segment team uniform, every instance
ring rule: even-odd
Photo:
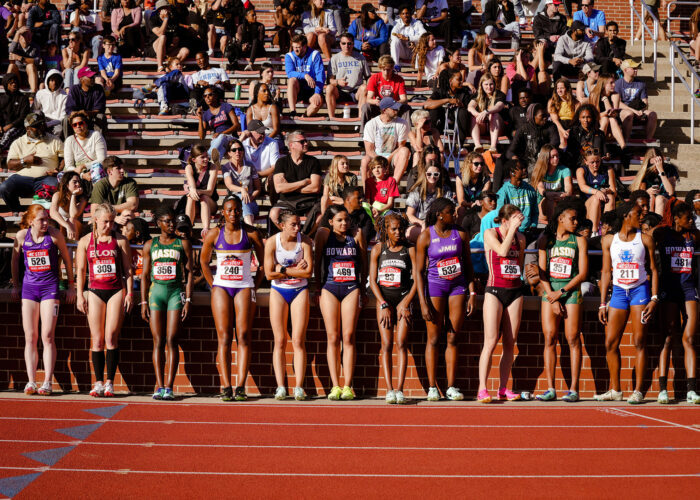
[[[409,253],[409,249],[405,246],[397,252],[391,251],[387,245],[383,245],[378,261],[378,277],[377,279],[382,295],[387,302],[395,309],[402,300],[410,291],[413,285],[412,265]]]
[[[283,267],[290,268],[295,266],[303,260],[304,254],[302,243],[302,237],[301,232],[297,234],[296,244],[294,250],[288,250],[284,249],[280,242],[281,233],[277,233],[275,237],[275,262]],[[296,278],[290,277],[288,278],[272,280],[271,285],[272,289],[278,292],[290,306],[299,293],[307,288],[309,281],[305,278]]]
[[[343,241],[339,241],[332,232],[328,238],[323,251],[324,283],[323,288],[331,293],[340,301],[354,290],[358,289],[359,281],[359,246],[353,237],[346,235]]]
[[[549,281],[553,291],[558,291],[567,285],[578,272],[578,268],[579,250],[575,234],[570,234],[566,240],[562,241],[555,238],[547,242],[547,256]],[[579,286],[578,288],[563,292],[559,300],[562,304],[582,304],[582,294]],[[543,302],[547,301],[545,294],[542,299]]]
[[[151,283],[148,296],[149,308],[155,311],[182,310],[184,294],[183,285],[184,252],[181,238],[176,238],[169,246],[160,242],[160,237],[155,237],[152,242],[150,251],[151,263]]]
[[[123,278],[122,260],[120,256],[116,235],[112,233],[110,242],[104,243],[94,240],[94,233],[90,235],[90,240],[87,249],[87,257],[89,273],[89,290],[96,295],[106,304],[110,298],[120,291],[124,287]]]
[[[643,243],[642,232],[638,231],[632,241],[628,242],[621,241],[617,232],[613,237],[610,249],[613,279],[613,289],[609,307],[628,311],[631,306],[647,305],[651,299],[650,287],[645,266],[646,256],[646,249]]]
[[[523,296],[523,282],[521,277],[520,258],[520,247],[516,236],[514,237],[506,257],[500,257],[494,250],[487,250],[486,255],[489,275],[485,292],[493,295],[499,300],[505,309],[519,298]],[[497,226],[495,229],[499,242],[503,241],[503,237],[500,230]]]
[[[58,248],[47,231],[40,243],[33,242],[31,231],[28,229],[22,245],[24,257],[25,275],[24,273],[21,295],[23,299],[39,302],[47,300],[55,300],[59,298],[58,262]]]
[[[251,271],[252,245],[245,230],[241,228],[241,238],[238,243],[230,244],[226,242],[224,229],[222,228],[220,232],[214,248],[216,255],[217,267],[212,286],[222,288],[227,292],[231,298],[234,298],[239,291],[246,288],[254,288],[254,280]]]
[[[427,250],[428,260],[427,283],[429,297],[437,297],[444,298],[455,295],[465,295],[467,285],[463,273],[462,250],[463,243],[458,230],[452,229],[448,237],[443,238],[438,235],[433,225],[429,228],[430,236],[430,243]]]
[[[693,253],[698,250],[694,239],[688,234],[682,235],[670,228],[663,227],[656,230],[661,232],[657,240],[657,247],[660,257],[661,270],[659,299],[664,302],[673,302],[681,305],[685,302],[698,300],[696,285],[697,281],[695,265],[693,267]]]

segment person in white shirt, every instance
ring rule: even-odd
[[[189,76],[193,87],[190,93],[190,107],[198,107],[204,105],[203,92],[208,86],[212,86],[219,95],[220,100],[224,100],[225,90],[230,88],[230,83],[228,75],[224,69],[217,67],[212,67],[209,61],[209,57],[206,52],[202,51],[196,54],[195,61],[200,69]]]
[[[438,68],[443,61],[445,54],[445,48],[436,44],[435,36],[431,33],[424,33],[421,37],[414,51],[414,68],[418,70],[417,87],[422,87],[424,79],[433,87],[438,75]]]
[[[85,111],[76,111],[70,114],[69,122],[73,130],[74,134],[68,137],[64,144],[64,157],[65,161],[64,170],[76,170],[81,176],[87,180],[91,180],[91,171],[94,165],[97,169],[102,169],[102,163],[106,157],[107,149],[105,140],[101,133],[96,131],[92,131],[88,129],[89,119]]]
[[[309,48],[313,49],[318,47],[326,60],[331,58],[331,49],[335,42],[335,38],[337,31],[334,15],[331,11],[324,9],[325,4],[325,0],[312,0],[309,5],[309,10],[302,13],[302,23],[303,31],[307,39]]]
[[[70,24],[74,26],[71,30],[80,32],[86,42],[90,42],[92,49],[92,59],[96,59],[99,56],[103,38],[100,34],[103,30],[102,20],[99,11],[91,12],[92,4],[91,0],[81,0],[78,9],[73,12],[69,19]]]
[[[377,156],[384,156],[394,168],[394,177],[398,186],[407,167],[410,156],[410,152],[406,145],[410,128],[406,121],[398,117],[402,104],[391,97],[383,97],[379,104],[381,114],[367,122],[364,128],[363,138],[366,154],[362,157],[361,168],[361,176],[364,184],[368,176],[368,164]]]
[[[56,136],[60,136],[62,132],[62,121],[66,115],[65,108],[67,96],[63,90],[63,76],[59,70],[53,69],[47,73],[45,80],[45,87],[37,92],[34,101],[34,107],[36,111],[42,111],[46,119],[46,125],[49,133]]]
[[[412,17],[413,12],[411,7],[407,5],[401,8],[398,19],[391,33],[390,42],[390,51],[392,58],[396,64],[395,68],[396,73],[400,71],[400,58],[407,59],[411,57],[413,50],[420,38],[426,31],[422,22],[417,20]]]
[[[416,11],[415,18],[422,21],[427,30],[437,36],[447,41],[449,47],[452,39],[451,34],[451,25],[449,17],[449,8],[447,0],[417,0],[416,5]]]

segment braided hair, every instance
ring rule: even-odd
[[[427,212],[425,221],[427,228],[436,224],[438,217],[438,213],[449,207],[453,210],[455,210],[456,206],[454,202],[447,198],[443,197],[439,197],[434,200],[431,204]]]
[[[392,210],[387,210],[377,219],[376,228],[378,239],[383,246],[387,244],[388,240],[387,223],[390,221],[397,221],[399,224],[400,238],[398,243],[403,246],[409,246],[409,243],[405,236],[409,224],[407,218],[399,212]]]

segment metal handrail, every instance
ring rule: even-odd
[[[695,88],[700,87],[700,77],[691,62],[687,59],[686,55],[682,52],[675,42],[669,41],[669,58],[671,69],[671,83],[670,87],[671,93],[671,112],[675,112],[675,77],[677,75],[680,82],[684,85],[688,92],[690,97],[690,143],[694,145],[694,133],[695,105],[700,105],[700,100],[695,95]],[[689,85],[685,77],[676,64],[676,55],[684,62],[685,69],[689,71],[691,80]]]
[[[667,36],[670,40],[672,36],[676,37],[680,37],[680,34],[672,34],[671,29],[671,21],[689,21],[691,17],[685,16],[679,16],[671,17],[671,7],[678,5],[691,5],[698,6],[698,1],[672,1],[667,4],[666,9],[667,18],[666,19],[667,28],[666,30]]]
[[[653,54],[654,80],[657,80],[658,39],[659,31],[659,20],[647,4],[642,0],[638,0],[642,7],[640,11],[635,10],[635,0],[629,0],[630,10],[630,45],[634,46],[634,20],[635,16],[639,18],[639,22],[643,29],[641,39],[641,44],[642,62],[646,63],[645,46],[645,32],[648,33],[653,43]],[[653,24],[653,31],[646,26],[645,19],[645,10],[647,15],[651,17]]]

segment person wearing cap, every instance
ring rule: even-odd
[[[612,75],[616,74],[622,63],[626,58],[626,41],[618,37],[619,27],[615,21],[610,21],[606,24],[605,35],[596,42],[593,53],[595,62],[602,67],[602,73]]]
[[[150,40],[152,51],[151,55],[155,56],[158,67],[157,72],[162,73],[166,71],[164,61],[168,55],[175,55],[180,61],[185,61],[190,52],[188,47],[195,46],[195,42],[189,34],[189,30],[177,22],[185,24],[187,19],[174,20],[173,8],[167,0],[158,0],[155,5],[156,11],[150,16],[149,21],[151,28],[151,35]]]
[[[279,143],[274,139],[266,136],[266,126],[259,120],[251,120],[248,124],[246,131],[241,134],[241,138],[245,152],[245,162],[254,166],[259,176],[263,178],[268,178],[274,173],[276,162],[280,158],[279,149]]]
[[[580,104],[587,104],[590,95],[595,87],[600,75],[601,65],[593,63],[587,63],[582,67],[581,71],[585,78],[578,80],[576,88],[576,98]]]
[[[388,54],[389,50],[388,42],[389,38],[389,30],[383,20],[377,15],[375,6],[370,3],[364,3],[361,7],[361,14],[350,25],[348,32],[354,37],[354,48],[361,53],[367,58],[374,61],[378,60],[380,56]]]
[[[38,67],[41,60],[41,48],[34,42],[32,33],[28,27],[24,26],[16,31],[12,41],[9,46],[9,65],[7,71],[9,73],[13,73],[21,79],[22,72],[26,72],[27,79],[30,87],[31,92],[36,92],[38,88]]]
[[[593,62],[593,57],[592,46],[585,41],[585,31],[586,27],[579,21],[574,21],[571,26],[569,32],[561,36],[557,41],[552,68],[554,82],[563,76],[575,77],[578,76],[579,69],[587,62]]]
[[[367,95],[364,103],[360,109],[360,134],[363,134],[365,125],[368,121],[380,113],[379,103],[383,97],[390,97],[396,101],[400,102],[402,106],[399,113],[406,122],[410,121],[411,108],[408,102],[404,79],[394,71],[396,63],[391,56],[385,55],[380,57],[377,65],[380,71],[371,76],[367,83]]]
[[[60,46],[61,17],[57,7],[49,2],[49,0],[38,0],[30,10],[27,15],[27,25],[30,29],[34,39],[39,46],[43,46],[49,42],[53,42]]]
[[[131,218],[130,215],[138,209],[139,201],[139,195],[137,185],[134,179],[125,176],[125,171],[122,160],[118,157],[114,156],[108,156],[103,162],[103,166],[107,172],[107,176],[94,184],[90,200],[91,205],[98,205],[104,203],[110,203],[118,214],[114,220],[116,224],[123,225]]]
[[[594,44],[598,41],[599,37],[605,36],[606,19],[603,11],[594,8],[594,0],[581,0],[581,9],[573,14],[573,21],[581,22],[585,27],[585,40],[589,43]]]
[[[415,7],[415,18],[423,23],[426,29],[437,37],[441,37],[445,40],[446,48],[452,48],[452,38],[451,25],[449,17],[449,8],[447,0],[417,0]]]
[[[21,212],[20,197],[31,197],[46,186],[56,187],[57,183],[57,173],[63,169],[63,142],[55,136],[46,133],[45,117],[42,112],[28,113],[24,121],[26,133],[13,141],[10,146],[7,158],[7,168],[11,171],[19,171],[6,179],[0,186],[0,196],[12,212]]]
[[[628,143],[632,132],[633,124],[635,118],[640,119],[645,122],[646,140],[652,140],[656,131],[657,119],[657,113],[648,109],[648,96],[645,82],[637,80],[636,76],[640,64],[631,59],[625,59],[620,66],[624,76],[615,82],[615,90],[620,96],[620,116],[625,143]]]
[[[545,7],[544,11],[537,13],[533,20],[533,34],[535,39],[545,42],[547,48],[550,56],[559,38],[566,33],[567,27],[567,18],[559,12],[559,6],[563,3],[559,0],[545,0]]]
[[[369,66],[365,57],[359,52],[353,50],[354,37],[348,33],[343,33],[340,37],[341,52],[332,56],[330,63],[330,70],[331,74],[330,81],[325,90],[328,114],[331,119],[335,118],[336,103],[349,103],[356,102],[361,110],[366,94],[366,87],[364,83],[371,75]]]
[[[70,116],[72,112],[81,110],[86,112],[90,121],[89,126],[98,131],[104,136],[107,130],[107,121],[105,113],[106,107],[106,99],[103,87],[99,85],[95,85],[94,78],[96,74],[88,65],[78,71],[79,83],[71,86],[68,92],[68,97],[66,101],[66,115]],[[72,132],[67,116],[63,121],[63,127],[64,137],[68,137]]]
[[[3,76],[2,85],[5,91],[4,94],[0,95],[0,125],[1,129],[0,138],[0,151],[6,151],[14,140],[25,132],[24,125],[24,121],[30,110],[29,98],[19,90],[19,79],[15,73],[9,73]]]
[[[292,38],[291,46],[292,50],[285,55],[285,70],[287,78],[287,95],[288,105],[293,117],[296,113],[296,106],[298,101],[308,101],[309,105],[306,110],[306,116],[311,117],[317,113],[323,102],[322,96],[323,88],[326,78],[325,69],[321,55],[318,51],[309,49],[307,45],[307,38],[303,35],[297,35]]]
[[[55,68],[47,72],[44,82],[45,87],[37,92],[34,99],[34,109],[43,112],[46,118],[46,124],[49,132],[54,135],[60,136],[62,132],[62,122],[66,115],[65,108],[67,97],[63,88],[63,78],[61,72]]]
[[[407,167],[410,156],[410,152],[406,145],[410,128],[406,120],[398,117],[400,111],[402,107],[402,103],[396,101],[391,97],[383,97],[379,103],[380,115],[368,121],[364,129],[363,138],[365,153],[361,162],[361,176],[363,184],[368,180],[368,166],[371,160],[377,156],[386,157],[393,169],[393,176],[398,186]]]

